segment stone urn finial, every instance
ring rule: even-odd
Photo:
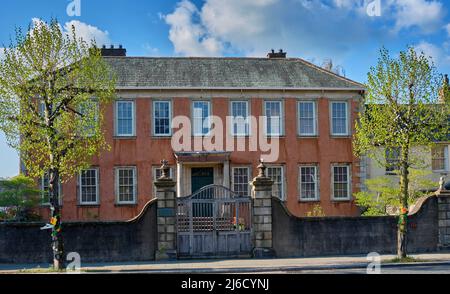
[[[169,174],[170,168],[167,160],[163,159],[162,161],[161,159],[161,168],[160,166],[161,173],[161,177],[160,175],[159,179],[167,179],[169,178]]]
[[[445,180],[446,176],[444,175],[443,174],[440,178],[439,183],[439,189],[440,191],[445,190]]]
[[[258,177],[266,177],[266,175],[265,171],[267,167],[265,166],[264,161],[262,158],[258,161],[261,163],[257,166],[259,172],[258,175]]]

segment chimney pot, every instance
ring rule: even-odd
[[[279,50],[279,52],[275,52],[272,48],[271,53],[270,51],[267,55],[267,58],[286,58],[286,54],[287,54],[285,51],[284,53],[282,49]]]
[[[116,47],[113,45],[111,45],[108,49],[104,44],[101,50],[101,55],[104,56],[126,56],[126,49],[121,45],[118,46],[120,47]]]

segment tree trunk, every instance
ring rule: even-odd
[[[407,257],[407,230],[408,198],[409,173],[408,169],[409,165],[408,163],[409,157],[409,152],[408,147],[404,147],[401,151],[400,182],[400,198],[401,208],[399,217],[398,228],[397,253],[399,258],[403,258]]]
[[[51,223],[53,226],[51,235],[52,237],[53,263],[54,269],[59,270],[64,269],[63,247],[63,243],[61,221],[61,211],[59,199],[59,169],[51,168],[49,174],[49,186],[51,217]]]

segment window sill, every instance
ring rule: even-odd
[[[296,136],[300,139],[315,139],[319,138],[319,135],[298,135]]]
[[[132,140],[136,139],[136,138],[135,134],[134,136],[120,136],[117,135],[113,136],[113,139],[124,140]]]
[[[152,134],[151,137],[155,139],[171,139],[172,135],[173,134],[167,135],[158,135]]]
[[[332,204],[333,203],[337,203],[350,202],[353,200],[349,198],[345,198],[347,199],[331,199]]]
[[[138,205],[137,203],[115,203],[114,206],[117,207],[134,207]]]
[[[343,138],[348,139],[346,138],[351,138],[351,135],[347,134],[348,135],[337,135],[331,134],[330,137],[334,139],[339,139]]]
[[[87,204],[80,203],[76,205],[79,207],[88,208],[96,208],[100,206],[99,202],[98,204],[91,203],[93,204],[87,203],[89,204]]]
[[[298,202],[301,203],[319,203],[321,202],[320,199],[299,199]]]

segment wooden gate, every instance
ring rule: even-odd
[[[191,257],[195,258],[206,257],[228,257],[249,256],[252,250],[251,221],[251,197],[242,197],[225,187],[217,185],[208,185],[191,195],[186,197],[177,198],[177,250],[179,257]]]

